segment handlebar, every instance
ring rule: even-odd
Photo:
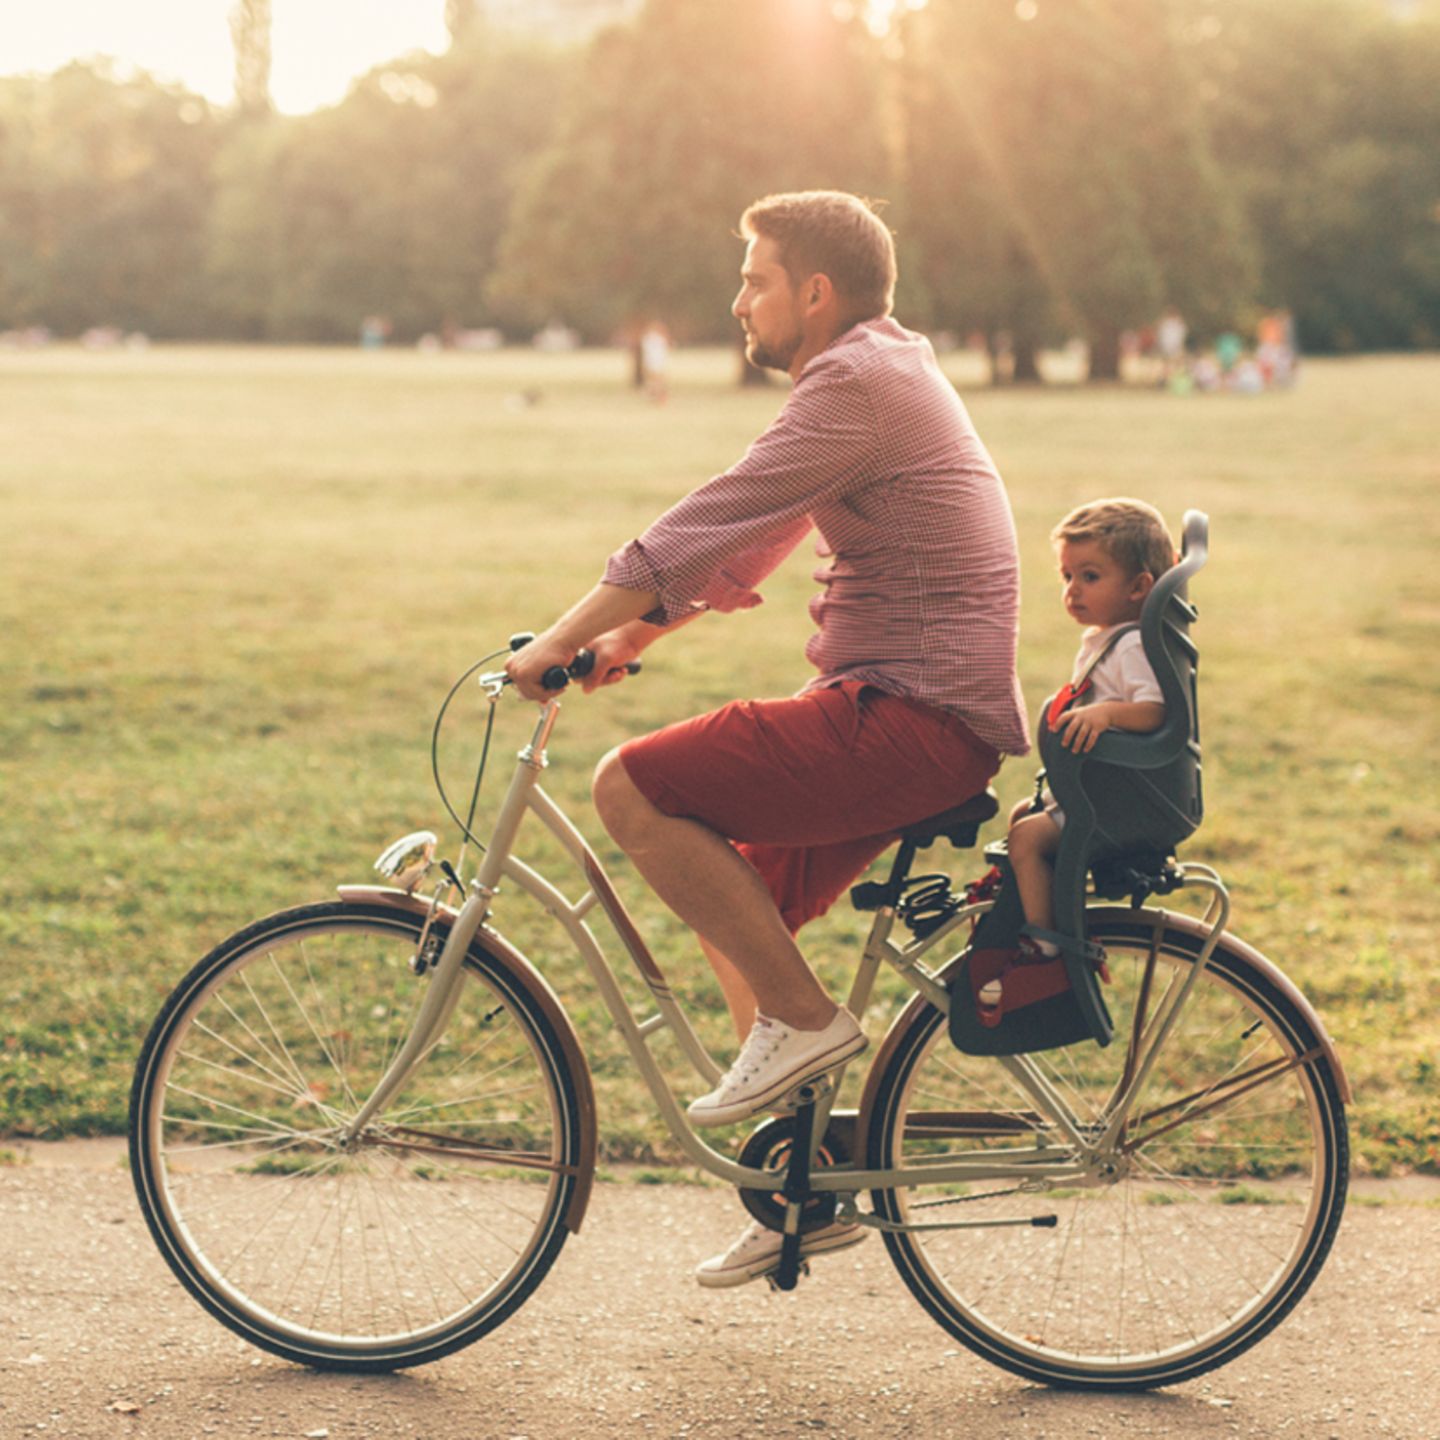
[[[571,680],[582,680],[593,672],[596,656],[588,648],[581,648],[568,666],[553,666],[546,670],[541,678],[541,683],[546,690],[557,692],[564,690]],[[536,636],[530,632],[522,632],[511,636],[508,643],[512,653],[532,642]],[[633,675],[640,673],[643,664],[637,660],[632,660],[623,667],[626,673]]]

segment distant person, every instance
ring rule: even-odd
[[[1025,753],[1030,743],[1015,667],[1019,589],[1015,530],[1006,492],[992,461],[927,340],[890,317],[897,268],[891,231],[864,200],[824,190],[772,196],[752,204],[739,221],[747,243],[734,305],[752,364],[786,372],[794,383],[779,415],[732,467],[682,499],[609,559],[603,581],[506,665],[524,696],[542,700],[541,675],[588,645],[598,657],[586,690],[623,679],[625,662],[708,611],[744,610],[762,603],[756,588],[814,527],[821,561],[806,656],[818,672],[790,698],[743,700],[626,743],[600,761],[593,790],[599,817],[660,898],[698,934],[744,1044],[716,1088],[689,1106],[696,1125],[728,1125],[757,1114],[866,1047],[860,1024],[821,986],[792,937],[827,909],[903,828],[982,792],[1004,755]],[[696,1273],[710,1288],[742,1284],[778,1267],[782,1237],[756,1222]],[[803,1237],[801,1255],[814,1256],[857,1243],[865,1231],[837,1223]]]
[[[658,322],[652,322],[646,326],[640,337],[640,357],[641,373],[646,393],[654,403],[663,404],[668,398],[668,379],[671,345],[668,331],[664,325]]]
[[[1215,354],[1222,376],[1228,376],[1234,369],[1244,354],[1244,343],[1240,336],[1233,331],[1225,331],[1215,341]]]
[[[1162,314],[1156,325],[1156,348],[1161,360],[1162,370],[1161,385],[1168,385],[1178,373],[1184,370],[1188,331],[1188,327],[1179,310],[1173,306],[1168,306]]]
[[[1263,316],[1258,327],[1256,359],[1267,385],[1283,387],[1293,383],[1295,365],[1293,320],[1288,311],[1272,311]]]
[[[1162,690],[1144,651],[1138,624],[1141,609],[1156,580],[1175,564],[1175,548],[1160,512],[1144,502],[1119,497],[1094,502],[1070,511],[1053,531],[1065,610],[1085,628],[1068,684],[1050,701],[1050,725],[1066,748],[1081,754],[1091,750],[1100,736],[1112,729],[1144,734],[1159,728],[1165,716]],[[1063,985],[1061,950],[1054,932],[1052,857],[1058,848],[1065,816],[1047,789],[1038,811],[1029,800],[1016,805],[1011,816],[1007,851],[1027,923],[1014,956],[998,978],[990,981],[979,991],[981,1021],[998,1024],[1007,1007],[1034,1002],[1036,985]]]

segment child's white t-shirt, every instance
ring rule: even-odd
[[[1146,702],[1163,703],[1163,693],[1154,672],[1145,655],[1140,630],[1134,629],[1121,636],[1090,674],[1091,687],[1078,698],[1077,705],[1111,702],[1129,703]],[[1076,656],[1071,679],[1076,680],[1118,627],[1086,630]]]
[[[1075,702],[1076,707],[1107,701],[1130,703],[1150,701],[1163,704],[1164,697],[1156,676],[1145,655],[1140,632],[1137,628],[1121,636],[1090,673],[1090,686]],[[1071,679],[1073,684],[1118,627],[1112,626],[1086,631],[1077,653]],[[1064,827],[1064,814],[1047,786],[1042,795],[1045,810],[1059,829]]]

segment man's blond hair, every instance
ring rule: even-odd
[[[817,190],[769,195],[751,204],[740,218],[740,234],[748,240],[758,236],[772,241],[793,287],[821,272],[830,279],[845,317],[852,323],[890,313],[897,272],[893,235],[876,212],[876,203],[845,192]]]
[[[1097,544],[1132,577],[1146,571],[1157,578],[1176,563],[1176,551],[1165,521],[1157,509],[1144,501],[1119,497],[1095,501],[1071,510],[1051,533],[1052,543],[1091,541]]]

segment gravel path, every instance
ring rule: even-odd
[[[426,1440],[547,1440],[618,1436],[724,1440],[752,1436],[1029,1440],[1123,1436],[1440,1440],[1440,1210],[1425,1185],[1402,1203],[1352,1206],[1326,1270],[1298,1311],[1264,1344],[1219,1372],[1170,1390],[1135,1396],[1082,1396],[1031,1387],[960,1350],[908,1295],[877,1240],[823,1262],[792,1296],[772,1295],[762,1283],[726,1292],[701,1292],[688,1273],[742,1218],[733,1197],[710,1187],[600,1184],[582,1234],[572,1238],[541,1291],[505,1326],[469,1349],[432,1366],[381,1378],[317,1375],[253,1351],[205,1315],[170,1276],[147,1235],[113,1142],[74,1146],[33,1148],[29,1163],[0,1169],[0,1434],[194,1440],[204,1437],[422,1437]]]

